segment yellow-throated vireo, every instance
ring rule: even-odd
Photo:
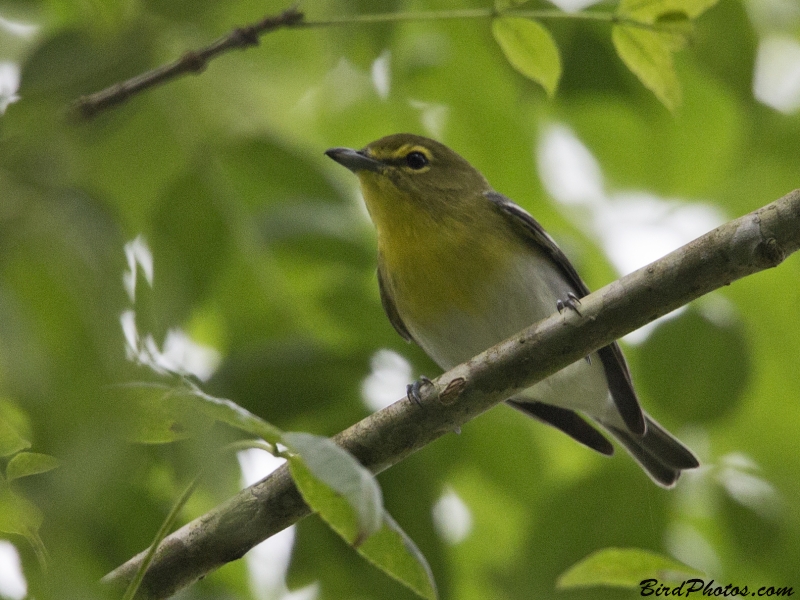
[[[551,314],[556,309],[590,292],[560,248],[531,215],[492,188],[484,177],[461,156],[437,141],[410,134],[395,134],[374,141],[361,150],[334,147],[325,154],[357,174],[368,211],[377,230],[379,288],[384,309],[399,335],[416,343],[443,369],[451,368]],[[675,484],[682,470],[698,467],[698,461],[688,449],[641,409],[621,350],[615,342],[538,383],[507,401],[511,406],[554,427],[602,454],[611,455],[614,447],[583,415],[616,438],[656,483],[667,488]]]

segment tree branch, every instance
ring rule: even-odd
[[[366,418],[336,436],[335,440],[375,473],[383,471],[443,435],[450,432],[509,397],[618,338],[703,295],[743,277],[777,265],[800,247],[800,188],[761,209],[723,225],[653,263],[610,284],[581,300],[581,316],[572,311],[554,314],[441,376],[430,386],[422,386],[422,409],[404,399]],[[140,589],[140,598],[165,598],[229,561],[240,558],[253,546],[309,514],[285,466],[169,536],[160,547]],[[134,575],[144,551],[104,577],[103,582],[123,585]]]
[[[120,104],[136,94],[186,74],[198,74],[204,70],[210,60],[229,50],[258,45],[260,36],[281,28],[307,28],[419,21],[463,19],[489,19],[502,16],[550,20],[568,19],[573,20],[600,21],[612,24],[620,24],[656,31],[669,30],[669,26],[659,23],[647,23],[606,11],[580,12],[567,12],[549,9],[539,10],[480,8],[417,12],[383,13],[341,16],[315,21],[306,21],[304,13],[293,6],[279,14],[265,17],[260,21],[246,26],[234,28],[231,32],[205,47],[185,52],[182,57],[171,63],[151,70],[97,92],[77,98],[69,107],[68,114],[88,120],[105,110]]]
[[[242,27],[235,28],[228,34],[205,47],[194,51],[188,51],[179,59],[169,64],[149,71],[90,95],[79,97],[70,107],[70,112],[85,119],[93,117],[103,110],[122,103],[135,94],[185,74],[197,74],[203,71],[210,60],[227,51],[237,48],[244,48],[257,45],[260,36],[280,28],[295,25],[303,20],[304,14],[294,6],[277,15],[264,17],[261,21]]]

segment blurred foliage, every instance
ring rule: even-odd
[[[39,26],[25,36],[0,27],[0,60],[21,65],[20,97],[0,119],[0,503],[25,513],[50,558],[46,573],[38,566],[42,551],[16,532],[4,534],[19,550],[32,598],[98,597],[97,579],[147,546],[177,497],[203,465],[212,465],[179,519],[185,523],[231,496],[241,484],[237,463],[215,455],[240,433],[198,418],[168,444],[131,443],[137,407],[120,392],[120,383],[159,380],[150,368],[138,364],[121,325],[126,311],[135,310],[135,330],[167,355],[166,340],[177,331],[214,350],[219,363],[201,389],[236,402],[279,428],[331,435],[368,414],[359,392],[376,350],[390,348],[412,361],[414,375],[439,373],[421,351],[402,342],[382,314],[374,269],[374,236],[350,175],[321,154],[331,146],[359,147],[390,132],[411,131],[439,138],[469,159],[498,189],[532,211],[567,250],[591,287],[598,288],[617,276],[580,214],[562,209],[547,193],[536,167],[541,133],[552,123],[566,124],[598,160],[608,191],[645,190],[660,197],[708,203],[732,219],[799,187],[800,115],[777,112],[753,98],[753,71],[759,39],[774,29],[797,33],[799,21],[752,22],[743,0],[723,0],[698,19],[690,46],[673,56],[683,102],[669,113],[616,56],[609,24],[564,19],[546,24],[561,53],[562,76],[553,99],[505,61],[488,20],[456,20],[284,30],[265,36],[257,48],[226,54],[201,73],[149,91],[87,123],[64,119],[67,102],[168,61],[241,25],[286,8],[276,0],[83,2],[0,0],[3,20]],[[640,548],[668,555],[725,583],[800,587],[796,572],[800,557],[800,380],[799,259],[795,255],[782,266],[731,285],[662,324],[641,344],[625,347],[644,406],[698,452],[704,466],[669,492],[655,487],[626,455],[606,460],[502,406],[380,475],[385,507],[428,559],[442,599],[466,600],[552,597],[559,574],[602,547]],[[314,517],[300,522],[288,579],[290,588],[318,581],[318,598],[412,598],[412,593],[368,565]],[[249,589],[242,561],[222,568],[182,594],[182,598],[263,598],[262,591]],[[325,1],[306,6],[309,20],[358,13],[455,8],[452,2]],[[440,534],[431,509],[447,489],[457,494],[471,514],[471,529],[457,544]],[[153,281],[147,281],[145,264],[127,264],[124,246],[140,234],[152,253]],[[561,590],[563,599],[631,597],[631,590],[606,588]],[[135,301],[122,283],[131,268],[137,283]],[[465,0],[458,7],[484,6]]]

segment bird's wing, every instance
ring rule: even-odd
[[[385,283],[381,267],[379,267],[377,271],[380,297],[382,306],[390,322],[397,332],[407,341],[416,343],[401,318],[398,312],[393,298]]]
[[[521,233],[523,238],[545,254],[560,269],[574,289],[577,295],[581,297],[588,295],[590,291],[566,256],[557,245],[553,239],[535,219],[529,213],[505,196],[497,192],[491,191],[484,194],[508,218],[517,231]]]
[[[559,269],[575,290],[579,298],[589,294],[588,288],[566,256],[538,222],[526,211],[500,193],[491,191],[484,193],[486,197],[506,216],[525,240],[547,256]],[[615,342],[598,350],[614,402],[630,432],[636,435],[644,435],[646,428],[644,416],[631,382],[629,369],[619,346]]]

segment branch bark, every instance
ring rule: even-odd
[[[444,374],[422,389],[422,409],[404,399],[366,418],[336,436],[335,440],[375,473],[383,471],[443,435],[455,429],[509,397],[614,340],[707,293],[746,276],[777,265],[800,247],[800,188],[754,212],[723,225],[653,263],[610,284],[582,299],[580,316],[573,311],[553,315]],[[162,543],[140,589],[139,598],[165,598],[226,563],[242,557],[253,546],[309,514],[285,466],[169,536]],[[104,577],[103,582],[122,585],[131,579],[143,557],[144,551]]]

